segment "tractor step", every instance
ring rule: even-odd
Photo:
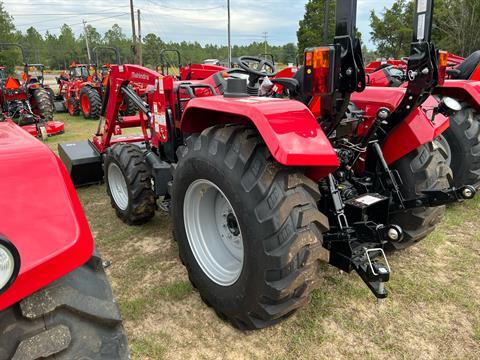
[[[75,187],[79,187],[98,183],[102,182],[104,174],[103,172],[101,155],[90,141],[84,141],[80,142],[60,144],[58,147],[59,155],[66,167],[69,173]]]

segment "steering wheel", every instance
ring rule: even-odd
[[[249,74],[259,77],[272,76],[276,75],[277,71],[275,66],[273,62],[266,59],[263,59],[259,57],[253,56],[242,56],[237,58],[235,62],[238,66]],[[257,64],[255,67],[251,66],[252,62]],[[267,71],[268,68],[271,71]]]

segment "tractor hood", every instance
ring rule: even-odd
[[[10,121],[0,122],[0,231],[1,237],[11,242],[18,251],[20,258],[20,269],[17,277],[10,287],[0,294],[0,311],[66,274],[84,263],[91,257],[93,250],[93,239],[79,200],[64,166],[56,155],[46,146]]]

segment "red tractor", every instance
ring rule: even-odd
[[[2,182],[0,192],[0,359],[42,359],[46,358],[65,359],[128,359],[128,348],[120,314],[98,253],[94,251],[93,239],[79,200],[65,167],[52,151],[11,122],[0,122],[0,176]]]
[[[175,69],[179,72],[175,76],[180,80],[184,81],[195,80],[202,80],[214,74],[226,69],[225,67],[220,65],[218,61],[211,61],[200,64],[194,64],[190,63],[185,65],[182,61],[181,53],[175,49],[165,49],[160,52],[160,64],[157,68],[158,72],[165,76],[170,75],[171,69]],[[168,55],[173,54],[177,61],[173,61],[171,56]],[[214,60],[213,58],[208,60]]]
[[[102,104],[102,96],[101,98],[102,86],[101,79],[97,78],[97,73],[94,64],[81,64],[71,63],[69,72],[62,73],[57,79],[60,88],[55,96],[56,107],[66,109],[71,116],[77,116],[82,112],[84,119],[98,119]]]
[[[26,58],[24,49],[21,45],[12,43],[0,43],[0,47],[18,47],[21,51],[24,63],[24,70],[21,81],[12,76],[7,76],[4,68],[0,67],[0,122],[8,119],[13,120],[31,135],[45,139],[49,136],[60,134],[64,132],[64,123],[53,120],[53,106],[50,95],[50,88],[44,82],[44,66],[41,64],[29,64]]]
[[[455,175],[455,182],[457,186],[463,183],[480,182],[480,81],[480,51],[474,53],[466,59],[449,54],[443,53],[444,62],[451,66],[443,69],[448,78],[444,83],[437,86],[433,93],[437,102],[446,97],[454,98],[461,103],[462,108],[450,117],[450,127],[438,138],[444,154]],[[405,64],[399,64],[398,61],[389,60],[375,68],[376,63],[371,66],[372,71],[368,77],[370,86],[379,86],[404,87],[409,76]],[[430,103],[424,108],[431,113],[433,107]]]
[[[100,63],[98,53],[102,50],[108,50],[114,52],[117,64],[121,64],[120,54],[117,48],[104,46],[97,46],[92,51],[95,58],[96,64],[71,64],[69,73],[64,72],[56,79],[59,86],[59,90],[55,96],[56,108],[62,111],[68,111],[71,116],[77,116],[81,111],[85,119],[98,119],[102,104],[102,99],[109,73],[111,65],[110,63]],[[124,115],[133,115],[136,110],[132,103],[127,103],[122,105],[121,113]]]
[[[202,81],[178,81],[138,65],[112,66],[99,131],[88,141],[59,145],[59,152],[76,186],[105,181],[112,205],[119,217],[128,224],[141,224],[152,218],[161,200],[160,208],[170,212],[180,257],[202,299],[222,317],[241,329],[258,329],[281,322],[306,303],[310,293],[318,282],[322,259],[345,272],[356,271],[377,298],[387,297],[385,286],[391,272],[383,249],[401,249],[411,245],[433,230],[446,204],[472,198],[476,191],[473,186],[450,187],[451,172],[432,140],[449,125],[445,117],[433,122],[417,108],[429,95],[438,81],[437,53],[430,40],[432,4],[427,1],[427,10],[416,14],[415,19],[427,19],[423,34],[417,33],[413,41],[409,70],[419,73],[406,90],[391,89],[391,96],[370,104],[368,114],[349,106],[351,95],[364,90],[366,82],[359,39],[355,38],[356,0],[338,0],[336,35],[334,45],[307,50],[303,83],[304,96],[317,96],[321,99],[320,122],[302,101],[271,97],[249,96],[266,75],[262,70],[269,60],[259,59],[257,66],[230,70],[228,78],[218,73]],[[125,119],[118,114],[124,98],[130,98],[140,110],[138,116]],[[121,136],[121,129],[137,127],[142,131],[136,136]],[[133,81],[146,89],[141,98],[129,85]],[[439,110],[448,111],[444,103]]]

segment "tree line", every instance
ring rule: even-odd
[[[480,0],[435,0],[432,38],[437,47],[455,54],[466,57],[480,48],[479,26],[480,22]],[[371,38],[376,50],[369,50],[364,46],[362,50],[367,61],[377,58],[399,58],[409,55],[413,31],[414,0],[396,0],[390,8],[373,9],[370,13]],[[332,42],[335,30],[335,0],[309,0],[305,6],[305,17],[300,22],[297,34],[298,40],[298,46],[300,53],[304,48]],[[324,40],[324,21],[328,21],[328,40]],[[325,16],[327,8],[329,13]],[[362,34],[357,33],[360,38]]]

